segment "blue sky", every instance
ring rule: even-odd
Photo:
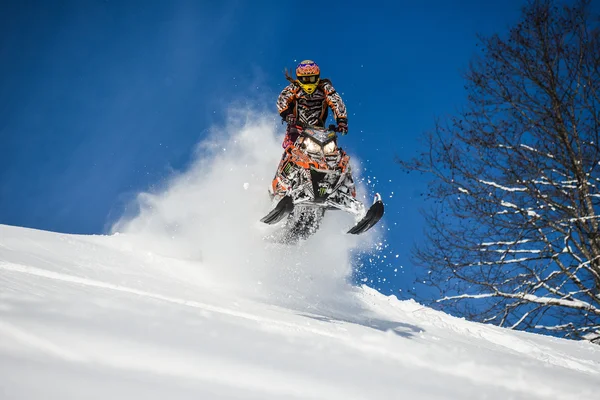
[[[412,286],[412,267],[408,255],[414,241],[422,240],[423,221],[418,210],[423,207],[424,176],[402,173],[393,158],[418,155],[420,136],[434,125],[435,118],[455,113],[464,100],[462,75],[476,50],[476,34],[501,33],[518,20],[523,1],[484,2],[477,0],[446,1],[442,0],[361,2],[355,1],[306,2],[264,1],[10,1],[0,6],[0,223],[71,233],[104,233],[135,194],[161,182],[172,170],[186,168],[196,144],[213,124],[220,122],[232,102],[250,102],[274,109],[276,96],[286,84],[283,68],[293,69],[297,60],[314,59],[344,98],[349,112],[350,134],[343,138],[345,149],[365,161],[366,175],[372,176],[387,205],[389,260],[366,268],[364,273],[371,278],[386,277],[386,282],[374,285],[387,293]]]

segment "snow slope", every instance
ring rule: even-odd
[[[600,348],[592,345],[502,329],[464,321],[424,307],[412,301],[399,301],[366,288],[349,288],[334,298],[314,298],[285,307],[249,297],[236,296],[204,275],[197,262],[174,259],[139,250],[127,235],[105,236],[74,236],[0,225],[0,399],[167,399],[279,399],[283,398],[316,399],[416,398],[430,399],[594,399],[600,388]]]
[[[249,122],[238,114],[237,119],[199,147],[197,160],[184,173],[176,174],[157,191],[139,195],[135,212],[115,224],[112,235],[100,236],[71,235],[0,225],[0,400],[25,399],[517,399],[595,399],[600,388],[600,346],[501,329],[455,318],[414,303],[384,296],[367,287],[354,287],[347,283],[353,267],[352,252],[377,247],[380,231],[359,237],[341,234],[351,221],[344,217],[326,219],[322,230],[302,246],[278,246],[261,240],[272,228],[256,223],[269,207],[265,202],[265,187],[281,154],[276,132],[268,118]]]

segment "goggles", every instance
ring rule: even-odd
[[[306,76],[299,76],[298,79],[301,83],[306,84],[312,84],[316,83],[319,79],[319,76],[317,75],[310,75]]]

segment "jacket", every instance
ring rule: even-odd
[[[338,124],[341,120],[347,123],[347,113],[345,105],[341,97],[336,91],[331,83],[329,79],[321,79],[315,91],[310,95],[303,91],[298,83],[292,82],[282,90],[277,100],[277,106],[280,116],[284,119],[291,113],[295,114],[299,122],[305,124],[323,127],[327,119],[330,107]]]

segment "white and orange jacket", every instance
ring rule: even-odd
[[[347,114],[346,107],[341,97],[336,91],[328,79],[321,79],[315,91],[310,95],[303,91],[297,83],[293,82],[284,88],[278,98],[277,103],[278,112],[284,120],[291,112],[297,117],[298,121],[304,124],[323,127],[327,119],[330,107],[338,124],[341,120],[347,123]]]

